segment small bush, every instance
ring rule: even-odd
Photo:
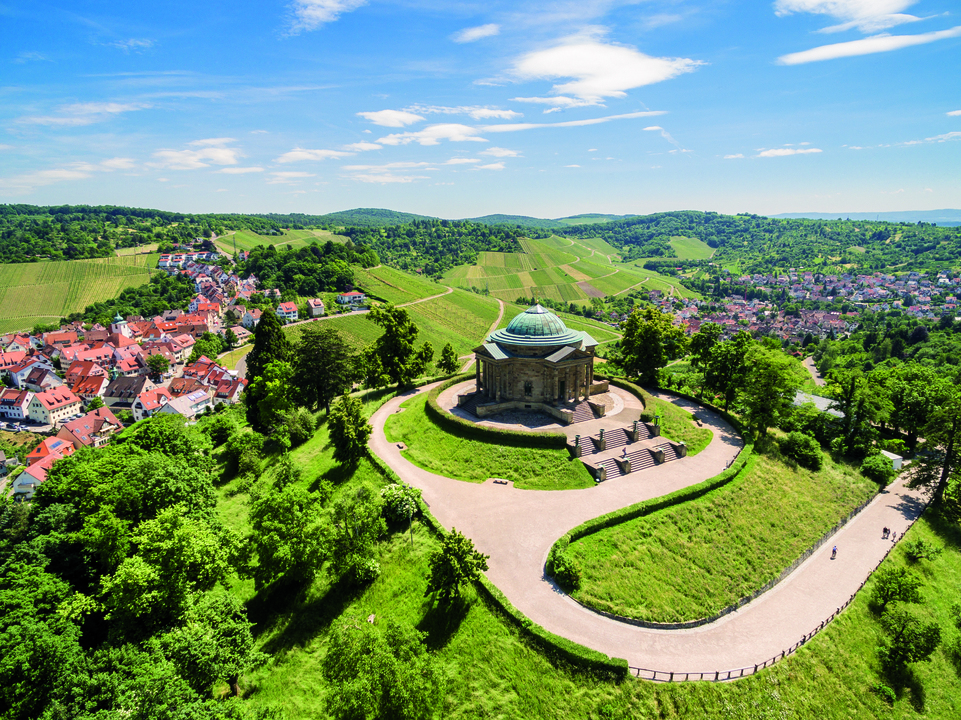
[[[410,486],[394,483],[384,487],[381,492],[383,503],[383,512],[388,521],[397,522],[406,520],[416,514],[421,491]]]
[[[895,475],[891,460],[879,454],[868,456],[860,466],[860,472],[866,477],[883,486],[889,484]]]
[[[350,571],[351,580],[358,585],[365,585],[371,583],[379,577],[380,573],[380,566],[378,561],[373,558],[360,558],[351,566]]]
[[[651,410],[645,410],[641,413],[640,420],[645,423],[653,423],[655,416],[655,412]]]
[[[236,475],[250,475],[258,478],[262,470],[260,457],[262,453],[264,442],[264,436],[258,433],[237,433],[230,437],[225,446],[225,455],[227,462],[227,472]]]
[[[228,414],[220,414],[205,421],[203,426],[203,430],[210,438],[215,447],[219,447],[225,443],[237,432],[238,426],[236,422],[232,416]]]
[[[890,687],[880,682],[874,682],[870,689],[883,700],[892,705],[896,700],[896,694]]]
[[[553,577],[564,589],[570,592],[579,588],[581,579],[581,569],[579,563],[570,557],[565,553],[560,553],[554,558],[553,567]]]
[[[283,453],[280,459],[277,468],[275,476],[275,484],[279,490],[292,483],[298,482],[301,477],[301,469],[295,466],[289,453]]]
[[[304,443],[313,435],[316,426],[313,415],[306,408],[298,407],[289,412],[284,419],[284,425],[286,426],[290,439],[291,445],[296,446]]]
[[[906,557],[912,562],[918,562],[924,559],[932,560],[938,557],[943,551],[943,547],[933,545],[921,538],[906,542],[903,547]]]
[[[905,456],[907,452],[907,445],[905,441],[900,439],[888,439],[880,442],[880,446],[885,450],[902,456]]]
[[[782,454],[792,459],[802,466],[815,471],[821,468],[823,459],[820,445],[815,438],[798,431],[791,431],[787,437],[780,441],[779,446]]]

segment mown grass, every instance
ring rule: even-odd
[[[697,454],[709,445],[713,437],[713,431],[708,428],[699,427],[695,424],[692,414],[672,403],[653,397],[645,397],[645,409],[653,412],[660,416],[661,430],[665,437],[676,442],[685,442],[688,447],[688,455],[692,456]]]
[[[480,483],[492,478],[501,478],[513,481],[515,486],[522,489],[556,490],[592,487],[595,483],[580,461],[569,457],[566,451],[559,449],[512,447],[459,437],[440,428],[425,413],[426,395],[422,393],[404,402],[401,406],[405,411],[389,417],[385,429],[389,441],[402,442],[408,447],[402,454],[411,462],[432,472],[463,481]]]
[[[775,578],[843,516],[874,493],[877,487],[848,465],[835,463],[826,455],[823,470],[814,472],[791,465],[772,455],[755,455],[746,471],[734,482],[699,499],[594,533],[571,544],[569,551],[583,566],[582,586],[573,596],[589,605],[624,616],[658,622],[674,622],[709,617]]]
[[[672,236],[669,242],[674,249],[679,259],[684,260],[697,260],[708,259],[714,255],[714,249],[702,241],[695,238],[680,236]]]

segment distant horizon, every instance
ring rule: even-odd
[[[478,4],[416,0],[289,0],[232,8],[170,0],[158,6],[73,3],[62,9],[28,3],[3,9],[0,40],[0,202],[100,204],[178,208],[184,212],[324,214],[345,207],[404,207],[424,216],[473,217],[490,211],[553,218],[587,212],[648,214],[702,206],[724,214],[849,213],[848,208],[923,210],[961,205],[961,95],[961,23],[956,0],[772,0],[698,4],[695,0],[537,0]]]

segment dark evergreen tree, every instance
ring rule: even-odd
[[[274,361],[286,362],[291,361],[292,349],[291,344],[283,330],[278,317],[269,309],[263,313],[255,331],[253,348],[246,358],[246,379],[253,385],[255,380],[263,376],[267,366]],[[258,431],[262,430],[257,402],[261,399],[254,388],[249,387],[244,396],[247,421]]]
[[[330,413],[330,404],[333,399],[349,390],[358,374],[358,359],[339,331],[325,323],[312,323],[307,325],[294,350],[294,385],[297,391],[298,403],[316,410],[323,406]]]

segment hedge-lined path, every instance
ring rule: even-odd
[[[919,493],[905,489],[900,479],[777,586],[748,605],[714,623],[689,630],[657,630],[641,628],[602,617],[578,605],[546,579],[543,568],[550,546],[564,533],[583,522],[616,509],[696,484],[721,472],[736,456],[742,444],[734,430],[717,414],[701,409],[698,416],[715,432],[712,442],[700,454],[583,490],[549,491],[522,490],[488,481],[480,485],[453,480],[419,468],[403,458],[398,447],[385,439],[384,424],[404,400],[419,392],[429,392],[436,383],[391,400],[372,416],[371,449],[405,481],[421,489],[433,515],[447,528],[455,527],[473,540],[478,549],[490,556],[488,577],[523,614],[549,631],[614,657],[626,658],[631,666],[657,670],[696,673],[755,666],[781,653],[813,630],[853,594],[890,549],[891,543],[880,538],[883,525],[902,535],[924,508]],[[687,401],[664,397],[682,407],[693,405]],[[838,559],[830,560],[831,546],[838,545]]]

